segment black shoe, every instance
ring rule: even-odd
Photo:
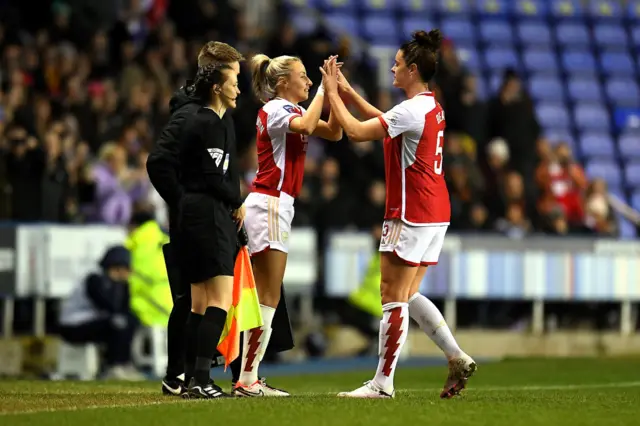
[[[183,381],[178,378],[168,378],[166,375],[162,382],[162,394],[169,396],[182,396],[187,390],[185,386]]]
[[[187,392],[183,394],[183,398],[194,399],[209,399],[226,398],[231,396],[226,393],[217,385],[211,380],[207,383],[203,385],[196,383],[195,378],[192,378]]]

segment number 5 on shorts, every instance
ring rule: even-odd
[[[437,135],[436,148],[436,153],[435,151],[436,159],[434,162],[434,169],[435,173],[439,175],[442,174],[442,168],[443,164],[442,157],[443,151],[443,147],[444,131],[440,130]]]

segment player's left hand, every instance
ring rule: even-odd
[[[234,220],[235,220],[237,225],[237,229],[240,230],[243,226],[246,213],[246,209],[244,204],[237,208],[239,209],[234,210],[232,215]]]
[[[323,77],[323,83],[325,90],[326,94],[337,93],[338,88],[337,77],[338,73],[337,56],[333,56],[324,62],[324,66],[320,68],[320,72],[322,73]]]

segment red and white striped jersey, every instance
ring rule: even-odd
[[[400,219],[407,224],[416,226],[447,225],[450,220],[450,200],[443,173],[443,150],[444,132],[446,125],[443,109],[430,92],[423,92],[401,103],[379,117],[388,134],[384,141],[384,152],[386,183],[386,204],[385,219]]]
[[[280,98],[276,98],[265,104],[259,111],[256,125],[257,129],[257,138],[258,170],[252,186],[254,191],[278,197],[283,192],[295,198],[299,193],[302,186],[307,145],[307,137],[290,131],[289,124],[294,118],[303,116],[305,108]]]

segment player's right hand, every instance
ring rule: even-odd
[[[342,92],[347,93],[351,93],[353,90],[353,88],[345,77],[340,69],[338,69],[337,79],[338,87],[339,91]]]

